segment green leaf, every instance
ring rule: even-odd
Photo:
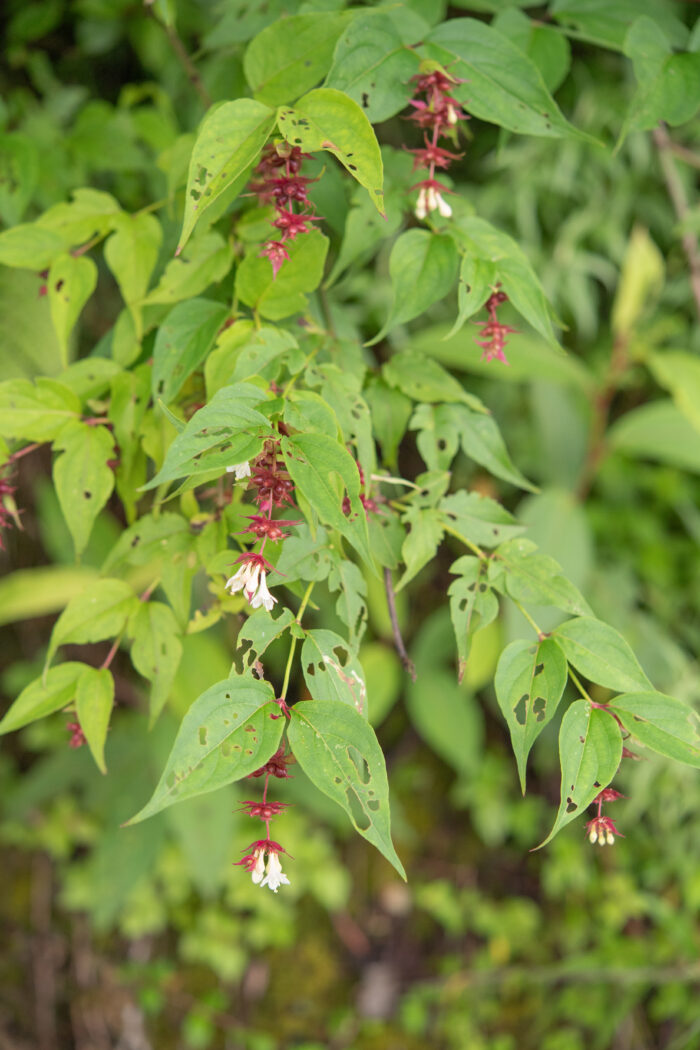
[[[114,474],[107,462],[115,456],[113,436],[105,426],[93,426],[74,420],[63,428],[54,444],[54,449],[61,452],[53,465],[53,478],[60,506],[74,542],[77,556],[81,555],[87,546],[95,519],[105,505],[114,488]]]
[[[700,434],[689,420],[671,400],[664,399],[638,407],[628,412],[617,420],[607,432],[607,442],[612,449],[631,455],[654,460],[700,474]]]
[[[227,465],[242,462],[259,453],[262,438],[273,432],[268,420],[252,406],[265,400],[265,393],[253,385],[238,383],[221,388],[206,406],[194,414],[169,448],[162,468],[144,488],[149,489],[179,478],[204,473],[213,469],[224,470]]]
[[[381,376],[374,376],[364,391],[364,396],[370,408],[374,433],[381,447],[383,459],[388,466],[393,467],[397,465],[398,448],[403,437],[411,415],[412,407],[411,399],[399,390],[392,388]]]
[[[256,98],[271,106],[279,105],[298,97],[313,88],[322,78],[330,67],[335,46],[351,16],[347,13],[336,14],[324,11],[282,18],[263,29],[248,45],[243,58],[243,67],[246,78]]]
[[[104,758],[104,748],[114,701],[114,682],[111,672],[105,668],[85,667],[77,683],[76,698],[76,711],[79,723],[98,768],[104,775],[107,771]]]
[[[618,146],[629,131],[637,129],[648,130],[654,128],[660,120],[672,126],[685,123],[693,118],[700,106],[700,53],[673,54],[671,46],[657,22],[642,14],[631,26],[624,40],[624,53],[632,59],[639,90],[632,99],[618,143]]]
[[[262,327],[254,332],[250,340],[244,344],[237,355],[230,381],[237,382],[262,373],[270,363],[284,355],[286,366],[289,358],[300,357],[303,363],[305,355],[299,351],[296,356],[290,352],[298,349],[298,343],[292,334],[282,329],[271,327]]]
[[[0,734],[11,732],[64,708],[72,702],[75,696],[77,684],[86,667],[82,662],[68,662],[49,669],[46,674],[29,684],[20,694],[5,714],[0,723]]]
[[[361,715],[367,718],[367,692],[364,674],[355,654],[346,641],[332,631],[319,629],[308,631],[302,647],[301,660],[304,677],[309,692],[314,700],[331,700],[349,705]]]
[[[649,16],[676,47],[684,47],[687,37],[687,29],[665,0],[615,0],[614,4],[606,0],[554,0],[550,5],[551,16],[566,27],[573,29],[578,37],[609,48],[622,50],[626,34],[634,21],[641,15]]]
[[[245,777],[265,764],[278,748],[285,719],[269,717],[279,712],[271,686],[266,682],[254,680],[246,676],[229,678],[212,686],[194,701],[182,721],[162,775],[149,802],[127,824],[137,823],[180,801],[213,791]]]
[[[94,291],[97,281],[97,267],[91,259],[85,256],[75,257],[67,253],[63,253],[54,259],[51,265],[47,282],[48,294],[52,320],[60,345],[64,366],[68,365],[68,342],[70,334],[85,304]]]
[[[459,261],[456,244],[451,236],[438,234],[424,229],[412,229],[401,234],[393,245],[389,262],[393,299],[389,317],[380,331],[367,345],[373,345],[382,339],[395,326],[409,321],[423,313],[432,305],[450,293],[457,278]]]
[[[327,578],[332,563],[331,548],[325,529],[318,527],[312,533],[307,525],[296,526],[293,534],[289,535],[282,548],[282,552],[276,566],[280,574],[285,577],[285,582],[293,582],[298,579],[306,581],[320,581]]]
[[[159,254],[162,237],[162,229],[157,219],[147,212],[133,215],[121,214],[115,221],[115,231],[106,242],[104,250],[105,259],[118,284],[125,303],[129,306],[135,325],[137,339],[141,339],[143,332],[139,303],[144,297]]]
[[[414,50],[405,46],[393,19],[381,11],[363,11],[358,13],[339,39],[336,47],[332,66],[326,80],[326,86],[342,91],[362,107],[368,119],[373,123],[383,122],[405,108],[412,93],[411,77],[418,71],[419,59]]]
[[[355,563],[343,558],[333,559],[331,571],[328,580],[329,590],[339,592],[335,608],[338,616],[348,629],[350,644],[354,647],[358,645],[364,633],[367,617],[367,582],[360,569]],[[370,535],[370,545],[376,557],[376,551]]]
[[[406,567],[396,587],[396,591],[400,590],[412,579],[432,560],[442,540],[444,532],[443,518],[439,511],[429,508],[411,508],[403,517],[404,524],[410,524],[410,530],[403,542],[400,555]]]
[[[46,667],[50,664],[59,646],[70,643],[81,644],[96,642],[119,635],[123,629],[129,616],[138,606],[138,600],[129,585],[122,581],[114,579],[104,579],[98,581],[70,601],[54,625],[46,658]]]
[[[498,616],[499,606],[498,599],[488,584],[487,575],[488,561],[471,555],[463,555],[452,564],[449,571],[459,576],[449,585],[450,614],[455,634],[459,663],[459,681],[461,682],[469,655],[473,638],[477,631],[491,623]]]
[[[455,378],[433,359],[418,351],[409,349],[393,355],[382,369],[382,374],[389,386],[397,388],[413,400],[430,403],[449,403],[462,402],[476,411],[487,412],[477,397],[466,392]]]
[[[499,659],[494,682],[497,700],[509,728],[523,794],[525,793],[527,758],[534,742],[553,717],[561,700],[568,676],[568,668],[566,658],[555,640],[547,637],[534,643],[527,641],[516,641],[507,646]]]
[[[133,639],[131,657],[134,668],[152,684],[149,706],[149,723],[153,725],[169,696],[179,665],[182,654],[182,644],[180,640],[180,628],[171,608],[162,602],[150,601],[140,603],[129,623],[129,633]]]
[[[495,551],[490,570],[490,578],[494,583],[498,575],[503,577],[506,593],[512,598],[525,604],[552,605],[572,615],[591,617],[592,613],[589,606],[577,588],[564,574],[560,565],[552,558],[539,552],[536,544],[526,538],[517,538],[504,543]]]
[[[277,618],[263,608],[257,610],[247,617],[237,637],[237,656],[243,663],[246,670],[252,669],[272,642],[282,636],[291,626],[294,622],[294,616],[289,608],[282,607]]]
[[[520,534],[525,530],[501,504],[476,492],[467,492],[462,490],[444,497],[439,504],[439,514],[444,526],[464,540],[481,546],[495,547],[505,540]]]
[[[327,238],[317,230],[312,230],[307,234],[297,238],[290,244],[287,259],[275,279],[269,259],[260,257],[258,246],[244,258],[237,270],[235,284],[236,294],[242,302],[256,310],[262,317],[272,320],[280,320],[305,309],[307,304],[307,293],[314,291],[321,283],[329,242]]]
[[[221,103],[210,110],[200,126],[192,153],[188,175],[183,226],[176,254],[181,253],[197,222],[222,194],[246,176],[248,170],[257,160],[274,126],[276,114],[270,108],[252,99],[240,98],[234,101]]]
[[[616,774],[622,755],[622,740],[619,728],[613,717],[603,710],[592,708],[588,701],[578,699],[567,709],[562,720],[559,737],[559,749],[562,772],[560,806],[552,830],[538,848],[547,844],[563,827],[582,813],[600,791],[607,786]]]
[[[513,239],[485,220],[474,216],[460,216],[453,222],[453,231],[460,241],[468,257],[492,263],[495,268],[498,280],[513,306],[537,332],[552,344],[556,344],[552,323],[552,313],[540,281],[523,251]]]
[[[536,487],[528,481],[512,462],[497,424],[492,416],[463,410],[460,414],[460,432],[462,448],[467,456],[484,467],[493,475],[529,491],[534,492],[538,491]]]
[[[678,407],[697,431],[700,431],[700,358],[693,354],[680,350],[674,351],[668,350],[650,355],[649,363],[656,380],[671,393]]]
[[[298,146],[305,152],[330,151],[358,182],[366,188],[378,211],[384,214],[383,189],[383,168],[380,150],[373,128],[360,106],[341,91],[330,88],[319,88],[302,97],[293,108],[283,108],[277,112],[279,131],[290,144]]]
[[[662,755],[700,769],[700,717],[691,707],[672,697],[652,691],[628,693],[616,697],[606,706],[615,712],[626,729],[645,746]]]
[[[223,304],[206,299],[194,298],[178,304],[168,313],[157,333],[153,353],[152,392],[154,401],[161,397],[166,404],[173,401],[190,375],[201,365],[212,348],[218,332],[228,313],[228,308]]]
[[[123,375],[118,364],[111,359],[93,356],[74,362],[65,370],[61,373],[60,382],[69,388],[84,402],[104,396],[109,390],[111,383],[118,374]]]
[[[75,565],[53,565],[21,570],[16,570],[0,579],[0,625],[18,620],[55,613],[63,609],[66,603],[97,579],[97,570]]]
[[[80,401],[73,391],[59,382],[51,379],[39,377],[34,384],[24,379],[13,379],[0,383],[0,436],[39,442],[49,441],[55,438],[65,424],[78,419],[80,412]]]
[[[514,7],[509,7],[499,12],[492,24],[493,28],[504,34],[532,60],[539,70],[549,91],[554,92],[566,77],[571,65],[571,51],[567,38],[555,28],[538,24]]]
[[[369,565],[373,564],[369,546],[366,513],[359,499],[360,479],[356,464],[352,457],[338,441],[323,434],[309,433],[282,438],[281,446],[290,475],[299,492],[318,515],[322,523],[338,530],[353,546]],[[346,491],[350,502],[349,515],[342,512],[343,498]]]
[[[40,271],[50,266],[53,259],[63,252],[66,246],[63,238],[53,230],[45,229],[34,223],[18,224],[0,233],[0,264],[12,267],[24,268]]]
[[[114,228],[119,217],[123,215],[119,203],[111,194],[88,187],[74,189],[71,202],[62,201],[52,206],[38,218],[37,225],[41,228],[61,236],[65,248],[71,248],[102,237]]]
[[[494,262],[469,253],[464,255],[461,261],[458,288],[458,315],[452,328],[445,338],[451,338],[462,328],[466,321],[471,317],[485,304],[498,280],[496,266]]]
[[[39,150],[33,139],[17,132],[3,132],[0,136],[0,216],[5,224],[11,227],[19,222],[32,197],[38,181],[40,166]]]
[[[470,18],[461,18],[444,22],[431,31],[425,41],[425,53],[445,66],[452,76],[464,78],[467,82],[455,86],[453,93],[475,116],[518,133],[551,137],[569,137],[590,140],[567,121],[549,92],[538,69],[532,61],[505,36],[486,24]]]
[[[640,321],[653,310],[663,288],[665,265],[664,257],[644,227],[636,225],[629,235],[611,313],[611,326],[615,340],[629,340]]]
[[[192,239],[185,250],[176,258],[169,262],[158,284],[143,300],[142,305],[163,304],[170,304],[198,295],[212,284],[222,280],[231,269],[233,254],[230,244],[216,231],[209,231]]]
[[[646,690],[652,686],[625,639],[612,626],[586,616],[564,622],[553,633],[570,663],[589,680],[611,689],[621,691]]]
[[[383,754],[373,729],[364,718],[348,705],[329,701],[314,700],[304,702],[292,708],[288,732],[290,745],[298,762],[313,784],[345,810],[357,832],[374,844],[405,880],[405,872],[391,841],[388,784]]]

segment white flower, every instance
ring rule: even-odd
[[[256,555],[243,563],[236,573],[226,581],[225,587],[232,595],[243,589],[252,608],[256,609],[262,606],[270,612],[277,600],[270,594],[266,582],[266,572],[264,568],[264,559],[258,560]]]
[[[291,884],[288,877],[283,873],[279,856],[276,852],[270,852],[268,856],[266,873],[260,884],[261,887],[268,886],[273,892],[277,893],[279,886]],[[254,881],[257,881],[254,872],[253,877]]]
[[[415,209],[415,215],[419,220],[423,220],[427,217],[428,211],[426,199],[426,189],[421,187]]]
[[[247,461],[236,464],[226,467],[226,473],[234,473],[235,480],[242,480],[243,478],[251,476],[251,470],[250,463]]]
[[[265,850],[261,848],[255,851],[255,864],[251,871],[252,883],[259,884],[263,881],[265,866]]]
[[[426,218],[429,213],[437,209],[442,217],[447,218],[452,215],[452,208],[444,199],[438,190],[432,186],[424,187],[420,189],[415,209],[415,214],[418,219],[422,220]]]

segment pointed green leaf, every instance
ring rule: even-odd
[[[212,791],[241,779],[265,764],[279,746],[284,721],[279,715],[272,688],[268,683],[245,677],[233,677],[218,683],[210,688],[194,701],[182,722],[162,775],[151,799],[128,823],[137,823],[180,801]]]
[[[519,525],[510,513],[499,503],[478,493],[462,490],[444,497],[439,504],[439,510],[442,522],[453,532],[469,542],[488,547],[497,546],[505,540],[521,534],[524,530],[524,526]]]
[[[624,692],[651,689],[651,684],[625,639],[610,625],[589,617],[581,617],[566,622],[555,629],[553,636],[557,639],[570,663],[588,679],[608,688]]]
[[[465,254],[461,260],[458,288],[458,315],[452,328],[444,338],[449,339],[461,330],[467,319],[471,317],[485,304],[498,280],[496,267],[494,261],[477,257],[472,254]]]
[[[437,362],[423,353],[408,349],[393,355],[383,367],[382,372],[384,378],[389,385],[398,389],[415,401],[431,403],[451,403],[462,402],[477,412],[487,412],[480,400],[464,390],[458,380]]]
[[[517,538],[502,544],[495,553],[492,568],[491,580],[495,579],[496,574],[503,575],[506,593],[517,601],[539,605],[552,605],[563,610],[571,615],[592,616],[590,608],[578,589],[564,574],[560,565],[552,558],[539,552],[536,544],[526,538]]]
[[[61,452],[53,467],[53,478],[59,503],[75,545],[76,554],[80,556],[87,546],[95,519],[105,505],[114,488],[115,476],[107,462],[115,457],[114,438],[106,426],[91,426],[75,420],[64,427],[54,444],[54,449]]]
[[[30,269],[38,272],[50,266],[53,259],[63,252],[66,246],[63,238],[53,230],[45,229],[35,223],[23,223],[0,232],[0,265]]]
[[[632,61],[639,88],[632,99],[619,140],[618,146],[630,131],[637,129],[648,130],[654,128],[661,120],[674,127],[692,119],[700,106],[700,53],[674,54],[669,41],[656,21],[642,14],[631,26],[624,40],[624,52]]]
[[[161,602],[150,601],[141,603],[129,622],[129,632],[133,640],[131,655],[133,665],[138,672],[151,682],[152,686],[149,707],[151,726],[155,722],[169,696],[172,684],[177,673],[182,653],[182,644],[180,640],[180,628],[171,607]]]
[[[277,20],[260,32],[247,47],[243,59],[243,66],[246,78],[256,98],[271,106],[279,105],[298,97],[312,88],[322,79],[331,65],[335,45],[348,23],[349,13],[334,13],[325,11],[297,15]]]
[[[0,383],[0,436],[41,442],[53,440],[67,422],[78,419],[80,412],[80,401],[73,391],[61,383],[41,376],[34,383],[24,379],[13,379]]]
[[[529,482],[512,462],[497,424],[492,416],[479,413],[463,411],[460,417],[461,427],[461,443],[465,454],[485,468],[493,475],[529,491],[538,492],[536,486]]]
[[[331,701],[311,700],[299,704],[292,708],[288,732],[290,745],[299,764],[315,786],[345,810],[357,832],[374,844],[405,880],[405,872],[391,840],[388,784],[383,754],[373,729],[359,713],[348,705]]]
[[[170,311],[158,329],[153,352],[152,392],[154,400],[161,398],[167,404],[174,400],[188,378],[205,360],[228,313],[228,308],[223,304],[203,298],[192,298],[178,304]]]
[[[87,666],[81,662],[67,662],[51,668],[42,676],[30,683],[19,695],[0,721],[0,735],[9,732],[17,730],[37,720],[64,708],[72,702],[75,696],[78,681]]]
[[[51,317],[60,345],[64,366],[68,365],[68,347],[70,334],[85,304],[94,291],[97,281],[97,268],[94,262],[86,256],[75,257],[67,253],[63,253],[54,259],[50,267],[47,285]]]
[[[293,108],[287,107],[278,110],[278,124],[280,132],[288,142],[307,152],[326,150],[334,155],[360,184],[365,187],[379,212],[384,213],[383,188],[383,168],[380,150],[373,128],[360,106],[343,92],[330,88],[319,88],[302,97]]]
[[[534,642],[516,641],[507,646],[499,659],[494,684],[498,702],[509,728],[523,795],[525,792],[527,758],[534,742],[553,717],[561,699],[568,677],[567,660],[555,640],[548,638]]]
[[[301,659],[304,678],[312,698],[319,700],[332,700],[349,705],[366,718],[367,714],[367,692],[364,674],[355,654],[346,641],[332,631],[317,629],[308,632],[302,647]]]
[[[498,614],[499,608],[498,599],[487,583],[488,560],[465,554],[452,564],[449,571],[459,576],[449,585],[450,613],[456,639],[459,663],[459,681],[463,677],[474,634],[494,620]]]
[[[559,750],[562,773],[560,806],[552,829],[539,848],[547,844],[569,822],[582,814],[598,793],[610,783],[617,771],[622,755],[622,739],[619,727],[611,715],[600,709],[592,708],[588,701],[578,699],[567,709],[562,720],[559,738]]]
[[[294,615],[288,607],[282,607],[277,617],[263,608],[257,610],[247,617],[237,637],[237,659],[241,660],[246,670],[252,669],[271,643],[280,637],[289,629],[294,622]]]
[[[697,431],[700,431],[700,360],[697,355],[681,350],[668,350],[650,355],[650,366],[656,380],[671,393],[678,407]]]
[[[615,697],[607,706],[616,713],[627,730],[645,746],[663,755],[700,769],[700,717],[691,707],[672,697],[654,691],[627,693]]]
[[[96,642],[119,635],[123,629],[129,616],[137,606],[138,600],[129,585],[122,581],[114,579],[104,579],[96,582],[70,601],[54,625],[45,664],[49,665],[59,646],[70,643],[81,644]]]
[[[274,126],[276,114],[270,108],[252,99],[240,98],[214,106],[206,115],[200,126],[192,153],[188,175],[183,226],[176,255],[180,254],[188,240],[196,223],[211,205],[238,180],[246,176],[248,170],[257,160]]]
[[[105,668],[86,667],[77,682],[76,699],[76,711],[79,723],[98,768],[104,775],[107,771],[104,758],[104,748],[114,701],[114,682],[111,672]]]
[[[280,320],[305,309],[307,304],[307,294],[315,290],[321,282],[329,243],[328,238],[315,229],[291,242],[288,251],[289,256],[275,278],[269,259],[261,257],[258,244],[244,259],[236,271],[235,290],[240,300],[253,308],[263,317],[270,320]]]
[[[434,507],[412,508],[403,516],[403,523],[410,525],[410,529],[403,542],[401,550],[401,558],[405,565],[405,569],[395,589],[400,590],[412,579],[433,559],[444,535],[444,527],[442,515]]]
[[[389,268],[392,285],[393,301],[389,316],[381,330],[367,345],[373,345],[382,339],[391,329],[424,313],[428,308],[451,292],[458,275],[459,259],[456,245],[453,237],[422,229],[411,229],[401,234],[393,245],[389,261]]]
[[[134,215],[121,214],[114,222],[115,231],[106,242],[104,250],[105,259],[119,286],[124,301],[130,308],[135,326],[137,339],[141,339],[143,333],[139,301],[144,298],[158,257],[162,238],[162,230],[157,218],[147,213],[139,213]]]
[[[185,250],[176,258],[169,262],[158,284],[144,299],[142,305],[161,304],[171,304],[198,295],[211,285],[223,279],[231,268],[233,257],[231,245],[218,233],[210,230],[192,239]]]

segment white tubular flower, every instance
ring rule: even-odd
[[[226,467],[226,473],[233,473],[235,480],[241,480],[244,478],[251,476],[251,469],[249,461],[247,461],[236,464]]]
[[[265,868],[265,850],[261,848],[256,851],[256,857],[254,866],[251,870],[251,876],[254,884],[260,884],[264,878]]]
[[[248,595],[251,608],[256,609],[262,606],[268,611],[271,611],[277,599],[270,594],[266,584],[266,572],[261,570],[259,583],[256,591],[252,598]]]
[[[435,195],[437,208],[441,216],[445,218],[451,217],[452,213],[452,208],[444,199],[438,191]]]
[[[262,569],[258,563],[250,561],[246,561],[233,576],[226,581],[225,587],[232,595],[241,590],[245,590],[249,602],[257,590]]]
[[[423,220],[427,217],[428,211],[426,200],[426,189],[421,187],[414,212],[418,220]]]
[[[277,893],[280,885],[291,885],[288,877],[283,873],[279,856],[276,852],[269,852],[268,857],[266,873],[260,884],[261,887],[268,886],[273,892]],[[255,875],[253,875],[254,880],[255,882]]]

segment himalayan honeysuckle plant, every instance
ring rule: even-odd
[[[0,382],[0,526],[7,559],[27,520],[16,483],[27,458],[51,446],[53,487],[79,563],[105,507],[122,523],[100,571],[58,596],[42,665],[2,717],[1,734],[62,712],[66,747],[88,747],[101,773],[125,684],[113,666],[125,653],[150,690],[144,734],[171,701],[185,638],[227,626],[231,673],[191,700],[159,779],[129,823],[141,822],[184,800],[246,780],[244,811],[256,823],[238,862],[258,885],[276,892],[294,879],[294,861],[285,847],[285,803],[275,798],[276,782],[300,774],[345,811],[353,827],[406,877],[391,837],[388,780],[382,748],[369,719],[375,700],[359,657],[371,593],[381,593],[407,683],[414,671],[396,605],[421,600],[420,579],[438,578],[454,631],[454,674],[460,681],[484,630],[510,609],[523,629],[499,654],[493,688],[510,736],[523,793],[530,749],[557,716],[562,796],[544,845],[574,819],[599,846],[635,832],[607,808],[623,797],[614,784],[620,765],[648,750],[700,768],[700,723],[690,705],[657,690],[622,634],[598,614],[556,561],[538,549],[521,521],[497,499],[500,484],[535,493],[508,450],[489,405],[438,360],[440,350],[415,337],[438,301],[454,302],[452,335],[463,332],[462,356],[488,370],[510,369],[510,344],[529,331],[542,347],[537,363],[566,360],[567,331],[551,307],[535,266],[516,240],[477,210],[460,185],[488,124],[497,126],[503,150],[517,136],[545,137],[576,145],[580,156],[614,147],[587,133],[584,114],[571,123],[553,96],[571,62],[566,32],[601,43],[578,12],[592,4],[542,3],[537,21],[509,5],[458,3],[474,14],[432,24],[419,5],[293,4],[258,29],[243,51],[241,82],[229,98],[213,102],[178,33],[174,6],[154,0],[147,11],[184,66],[201,119],[162,146],[157,162],[164,194],[133,211],[99,184],[80,187],[49,208],[28,213],[34,159],[22,135],[4,134],[0,264],[32,274],[36,303],[48,307],[62,361],[57,373]],[[668,127],[691,119],[700,101],[699,37],[658,4],[660,22],[619,3],[624,15],[611,46],[629,55],[638,84],[619,136],[651,132],[669,165]],[[600,444],[628,344],[617,334],[607,383],[593,399],[595,438],[579,489],[585,496],[602,453]],[[81,341],[81,319],[99,285],[115,281],[122,302],[94,346]],[[691,356],[679,350],[676,376],[666,360],[651,366],[660,383],[675,391]],[[372,259],[385,283],[361,277]],[[450,551],[449,578],[439,566]]]

